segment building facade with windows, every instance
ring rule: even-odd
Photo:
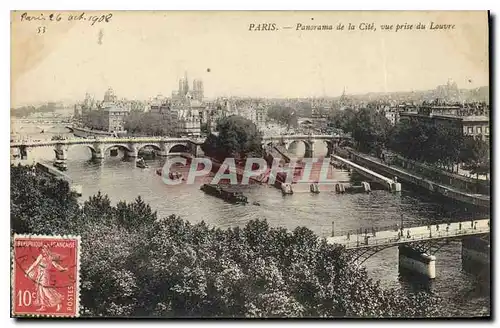
[[[125,108],[120,107],[112,103],[104,103],[102,109],[104,112],[105,125],[109,132],[120,132],[124,131],[125,118],[129,115],[129,110]]]
[[[421,113],[402,112],[399,113],[401,121],[416,122],[425,122],[429,124],[438,124],[459,130],[464,135],[469,135],[489,142],[490,138],[490,124],[488,116],[458,116],[435,114],[426,115]]]

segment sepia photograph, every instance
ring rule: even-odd
[[[12,318],[211,318],[408,319],[491,318],[490,220],[491,216],[490,13],[485,11],[59,11],[15,10],[10,12],[10,313]]]

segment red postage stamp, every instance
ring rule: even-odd
[[[75,317],[79,316],[79,266],[81,246],[80,237],[68,236],[14,235],[13,248],[12,289],[12,313],[13,317],[30,316]]]

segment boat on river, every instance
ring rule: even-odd
[[[67,169],[67,165],[65,161],[63,160],[55,160],[53,164],[58,170],[62,171],[66,171]]]
[[[145,163],[144,159],[140,158],[141,159],[138,159],[136,163],[136,167],[141,168],[148,168],[149,166]]]
[[[178,172],[170,172],[169,174],[169,178],[172,180],[184,180],[182,173]]]
[[[246,196],[239,192],[228,191],[221,186],[216,184],[203,184],[200,189],[206,193],[213,196],[220,198],[228,202],[235,204],[247,204],[248,200]]]

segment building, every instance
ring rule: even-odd
[[[124,125],[125,123],[125,118],[130,114],[130,108],[124,105],[123,101],[119,101],[113,89],[110,87],[105,93],[102,101],[98,107],[103,111],[104,124],[108,132],[120,132],[125,131]]]
[[[441,109],[438,108],[438,114],[434,114],[433,111],[428,112],[426,108],[424,112],[420,111],[418,113],[410,112],[399,112],[401,122],[402,121],[413,122],[426,122],[429,124],[438,124],[459,130],[464,135],[468,135],[483,139],[484,140],[489,142],[490,137],[489,116],[468,116],[446,115],[441,113]]]
[[[150,102],[149,109],[151,113],[157,116],[159,121],[166,125],[171,126],[177,136],[192,136],[197,137],[201,135],[201,128],[202,124],[207,124],[212,118],[212,110],[208,104],[204,102],[204,89],[202,80],[194,80],[191,89],[189,86],[189,81],[186,73],[184,77],[179,80],[178,86],[178,90],[172,92],[172,97],[168,99],[160,95],[155,98]]]
[[[490,126],[489,117],[485,116],[464,116],[466,117],[461,117],[462,121],[462,126],[464,135],[468,135],[476,137],[479,137],[488,142],[490,141],[490,130],[489,132]]]
[[[399,114],[397,110],[392,108],[388,108],[390,109],[384,110],[384,114],[387,119],[389,120],[392,125],[395,125],[399,120]]]
[[[105,103],[102,108],[104,115],[105,126],[109,132],[120,132],[125,131],[124,126],[126,116],[129,114],[129,110],[125,108],[120,107],[113,103]]]
[[[204,98],[204,92],[203,81],[199,80],[194,80],[193,83],[192,95],[192,99],[202,102]]]
[[[93,97],[88,93],[86,93],[85,97],[82,103],[79,103],[75,104],[74,111],[74,116],[77,117],[83,116],[87,114],[89,112],[97,109],[97,104]]]
[[[182,118],[178,119],[176,125],[176,131],[178,135],[178,136],[199,137],[201,134],[201,126],[200,119],[194,116],[189,116],[191,117]]]
[[[118,101],[117,97],[114,92],[114,91],[110,86],[106,92],[105,92],[103,101],[107,103],[114,103]]]

